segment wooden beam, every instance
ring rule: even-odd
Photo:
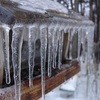
[[[61,71],[56,75],[50,78],[46,77],[46,81],[45,86],[46,84],[45,89],[45,93],[48,93],[49,92],[61,84],[66,80],[70,78],[76,74],[80,71],[80,66],[79,68],[78,64],[74,64],[69,68],[64,69]],[[39,76],[37,79],[33,80],[34,85],[33,88],[30,89],[28,85],[28,81],[26,82],[24,82],[26,83],[22,85],[22,93],[21,100],[38,100],[41,96],[41,80]]]
[[[70,78],[76,74],[80,71],[80,68],[77,62],[74,63],[73,62],[69,68],[67,67],[61,68],[63,69],[59,71],[58,70],[56,75],[51,77],[52,78],[46,77],[46,81],[45,85],[46,83],[45,89],[45,93],[48,93],[49,92],[61,84],[66,80]],[[23,83],[22,82],[21,91],[21,100],[38,100],[41,96],[41,78],[42,77],[38,76],[33,80],[33,87],[31,88],[29,88],[29,84],[28,80]],[[1,90],[0,91],[0,100],[5,100],[3,99],[8,100],[14,100],[14,93],[15,89],[14,91],[14,86],[10,86],[12,87],[5,88]]]

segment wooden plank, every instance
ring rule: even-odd
[[[78,63],[74,63],[70,66],[72,67],[67,68],[63,68],[60,72],[59,70],[58,73],[54,76],[50,77],[52,78],[46,77],[46,80],[45,93],[48,93],[49,92],[61,84],[66,80],[70,78],[76,74],[80,71],[80,67],[79,67]],[[21,91],[21,100],[38,100],[41,96],[41,77],[39,76],[33,80],[33,83],[35,85],[31,88],[29,88],[29,85],[28,80],[23,83],[22,82]],[[0,100],[4,100],[5,97],[5,100],[14,100],[14,86],[11,87],[2,89],[1,91],[0,89]]]
[[[66,80],[70,78],[76,74],[80,71],[80,67],[78,65],[77,63],[77,65],[73,65],[73,66],[67,69],[64,69],[56,75],[50,78],[46,77],[46,80],[45,93],[48,93],[49,92],[61,84]],[[28,80],[24,85],[23,83],[22,90],[22,94],[21,99],[24,100],[38,100],[41,96],[41,83],[40,78],[36,78],[38,79],[33,80],[34,85],[33,88],[30,89],[28,85]]]

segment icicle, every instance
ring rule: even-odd
[[[14,76],[15,90],[15,98],[16,100],[20,100],[21,98],[20,99],[21,93],[20,95],[21,88],[20,84],[21,86],[21,51],[23,39],[23,27],[22,26],[18,26],[16,25],[13,29],[12,45],[12,56],[13,68]]]
[[[54,38],[54,39],[53,43],[54,41],[53,46],[54,44],[53,51],[53,68],[56,68],[57,64],[56,62],[57,60],[56,61],[57,56],[58,44],[58,29],[60,24],[58,23],[57,23],[54,28],[54,34],[53,32]]]
[[[58,35],[58,68],[61,69],[61,40],[60,42],[61,38],[61,32],[59,30]]]
[[[51,77],[53,64],[53,43],[52,42],[54,41],[52,35],[53,37],[53,33],[54,23],[53,22],[49,24],[51,25],[48,26],[48,76]]]
[[[70,36],[71,38],[70,34],[71,36],[70,32],[70,29],[68,29],[68,38],[66,50],[66,54],[65,54],[67,59],[68,58],[69,58],[68,54],[70,42]]]
[[[59,46],[58,51],[58,68],[61,69],[62,61],[62,56],[63,44],[63,40],[64,34],[63,29],[59,34],[59,44],[58,48]]]
[[[64,27],[65,25],[64,29],[64,33],[67,33],[68,31],[68,23],[67,26],[65,22],[64,25],[65,23]]]
[[[81,44],[82,32],[81,34],[82,29],[80,27],[78,30],[78,59],[80,62],[80,54],[81,48]]]
[[[93,87],[94,81],[94,76],[93,67],[92,69],[93,63],[91,67],[91,64],[92,63],[91,60],[93,59],[90,59],[94,56],[92,55],[93,53],[93,43],[94,31],[94,27],[87,27],[86,29],[87,43],[87,62],[86,60],[87,66],[86,64],[87,68],[87,98],[90,100],[91,100],[91,95],[90,95],[92,91],[93,94],[93,90],[91,88],[91,84]]]
[[[87,36],[88,48],[88,57],[90,60],[93,56],[93,48],[94,42],[93,44],[94,32],[94,27],[90,27],[87,31]],[[90,33],[92,34],[89,34]]]
[[[93,60],[93,47],[94,43],[93,45],[94,32],[94,27],[89,27],[87,30],[86,34],[87,38],[87,66],[90,66],[90,62],[92,58]],[[90,72],[88,73],[91,73],[91,67],[89,70]]]
[[[3,26],[5,27],[1,30],[3,30],[2,35],[3,51],[4,55],[4,65],[5,69],[6,81],[7,84],[10,84],[11,80],[10,75],[10,71],[9,58],[9,32],[10,28],[6,26]],[[4,30],[4,28],[5,28],[5,29]]]
[[[72,52],[73,52],[72,47],[73,49],[72,45],[73,47],[72,40],[73,42],[73,37],[76,32],[76,27],[75,27],[71,29],[70,37],[70,41],[69,52],[69,59],[73,59]]]
[[[62,57],[63,45],[64,33],[64,28],[66,27],[65,23],[62,23],[59,29],[59,35],[58,39],[59,37],[58,46],[58,68],[61,69],[62,61]]]
[[[83,56],[83,62],[85,62],[85,51],[86,53],[85,49],[86,50],[85,46],[86,48],[85,39],[85,29],[83,29],[82,32],[82,40],[81,38],[82,42]]]
[[[56,60],[55,62],[55,53],[56,49],[55,51],[56,46],[55,48],[55,43],[56,39],[55,41],[56,37],[56,33],[53,29],[52,38],[52,67],[55,68],[56,67],[55,64]]]
[[[52,34],[49,28],[48,31],[48,76],[50,77],[51,76],[51,72],[52,64],[51,65],[52,61]]]
[[[67,43],[66,54],[65,53],[66,57],[66,58],[71,59],[72,59],[72,50],[71,52],[72,48],[72,38],[74,34],[73,27],[71,23],[74,21],[70,20],[69,21],[71,22],[68,22],[68,26],[66,28],[68,31],[68,39]],[[68,54],[69,51],[69,56]]]
[[[29,66],[29,87],[32,87],[33,85],[33,74],[35,63],[34,65],[35,61],[34,63],[35,55],[35,45],[37,37],[36,38],[37,33],[38,29],[37,31],[38,27],[38,26],[34,24],[35,25],[29,26],[28,30],[29,28],[29,38],[28,36],[29,40],[28,42],[29,44],[28,43],[29,49],[29,56],[28,60]]]
[[[69,51],[69,59],[72,59],[72,41],[73,33],[73,29],[71,29],[69,35],[70,33],[70,38]]]
[[[45,69],[46,57],[47,43],[47,36],[46,27],[48,26],[45,25],[41,25],[40,28],[40,33],[41,47],[41,80],[42,94],[42,100],[45,100],[45,72],[46,74]]]

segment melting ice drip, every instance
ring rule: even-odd
[[[63,47],[64,35],[64,30],[65,26],[64,22],[63,22],[60,27],[59,29],[58,36],[58,68],[61,69],[62,63],[62,55]]]
[[[45,70],[46,62],[46,58],[47,44],[47,28],[46,24],[44,24],[40,26],[40,33],[41,47],[41,80],[42,94],[42,100],[45,100],[45,80],[46,68]]]
[[[10,63],[9,63],[9,30],[11,29],[8,26],[5,25],[3,25],[3,27],[2,27],[2,43],[3,43],[3,53],[4,53],[4,67],[5,67],[6,82],[7,84],[10,84],[11,81],[11,78],[10,78],[10,65],[9,65]],[[6,28],[5,27],[6,27]],[[5,28],[5,29],[4,29]]]
[[[58,22],[57,22],[55,26],[54,27],[56,28],[53,29],[52,36],[53,37],[52,40],[52,54],[53,58],[52,67],[55,68],[57,67],[57,62],[56,64],[57,59],[57,55],[58,45],[59,33],[58,35],[59,31],[58,31],[60,26]]]
[[[12,58],[13,66],[14,76],[15,90],[15,99],[17,100],[21,100],[20,97],[21,93],[20,95],[21,87],[21,53],[23,38],[23,33],[24,27],[20,26],[15,26],[13,29],[12,44]]]
[[[38,37],[37,35],[39,34],[37,33],[39,28],[38,25],[39,24],[33,24],[35,25],[30,25],[28,28],[29,33],[28,36],[29,34],[28,38],[30,39],[28,39],[29,53],[28,64],[29,62],[29,86],[32,87],[33,86],[32,82],[33,84],[33,75],[34,67],[35,63],[34,65],[35,61],[34,63],[35,57],[35,47],[36,41]]]
[[[88,58],[91,58],[93,52],[91,48],[93,48],[93,36],[94,36],[93,31],[94,28],[93,27],[89,27],[89,29],[85,27],[80,27],[78,30],[78,27],[73,26],[73,22],[72,25],[65,22],[62,22],[62,24],[58,22],[53,22],[49,24],[45,23],[41,23],[43,24],[36,23],[32,25],[27,26],[28,34],[28,41],[29,55],[28,59],[29,69],[29,86],[32,87],[33,85],[33,77],[34,69],[35,61],[34,63],[35,55],[36,41],[39,36],[41,43],[41,49],[40,47],[41,54],[40,52],[41,58],[41,77],[42,95],[42,99],[45,100],[45,76],[46,72],[45,68],[46,66],[46,62],[48,62],[48,76],[50,77],[52,74],[52,68],[56,68],[58,66],[59,69],[61,69],[62,61],[63,42],[64,38],[64,33],[68,33],[68,40],[66,52],[70,54],[69,58],[72,59],[72,53],[71,55],[72,49],[72,40],[75,33],[79,34],[78,35],[78,56],[77,54],[78,60],[80,56],[80,52],[81,44],[82,44],[83,51],[83,55],[87,55],[85,53],[86,48],[85,43],[87,38],[87,43],[88,47],[87,50],[88,54]],[[25,33],[24,30],[25,26],[21,25],[15,25],[12,30],[13,30],[12,43],[12,58],[14,75],[15,91],[15,96],[16,100],[20,100],[21,82],[21,52],[23,40],[23,34]],[[2,36],[3,40],[4,58],[6,64],[5,68],[6,74],[6,82],[9,83],[10,83],[10,76],[9,57],[9,29],[7,28],[4,32]],[[92,34],[87,34],[87,32],[92,32]],[[68,31],[68,32],[65,31],[69,30]],[[45,59],[48,58],[47,60]],[[91,37],[92,39],[90,39]]]
[[[53,24],[55,23],[51,23],[48,27],[48,76],[50,77],[51,76],[52,64],[52,33],[53,29],[52,31],[54,25]]]

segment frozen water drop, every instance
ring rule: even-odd
[[[29,67],[29,86],[32,87],[33,85],[33,75],[35,63],[34,61],[35,59],[35,45],[37,37],[38,27],[34,25],[35,26],[30,26],[28,27],[29,33],[28,32],[29,36],[28,38],[30,39],[28,39],[29,53],[28,61]]]
[[[6,27],[5,26],[5,30],[3,27],[2,32],[3,30],[2,35],[2,40],[3,46],[4,60],[4,65],[5,69],[6,81],[7,84],[10,84],[11,80],[10,75],[10,67],[9,63],[10,65],[9,60],[9,51],[10,53],[9,48],[9,34],[10,28]]]
[[[22,26],[18,26],[16,25],[13,29],[12,45],[12,56],[13,68],[14,76],[15,90],[15,99],[17,100],[21,100],[20,95],[21,97],[21,53],[23,38],[23,32],[24,28]]]
[[[45,75],[46,73],[45,68],[46,58],[47,44],[47,25],[41,25],[40,28],[40,34],[41,48],[41,80],[42,94],[42,100],[45,100]]]

